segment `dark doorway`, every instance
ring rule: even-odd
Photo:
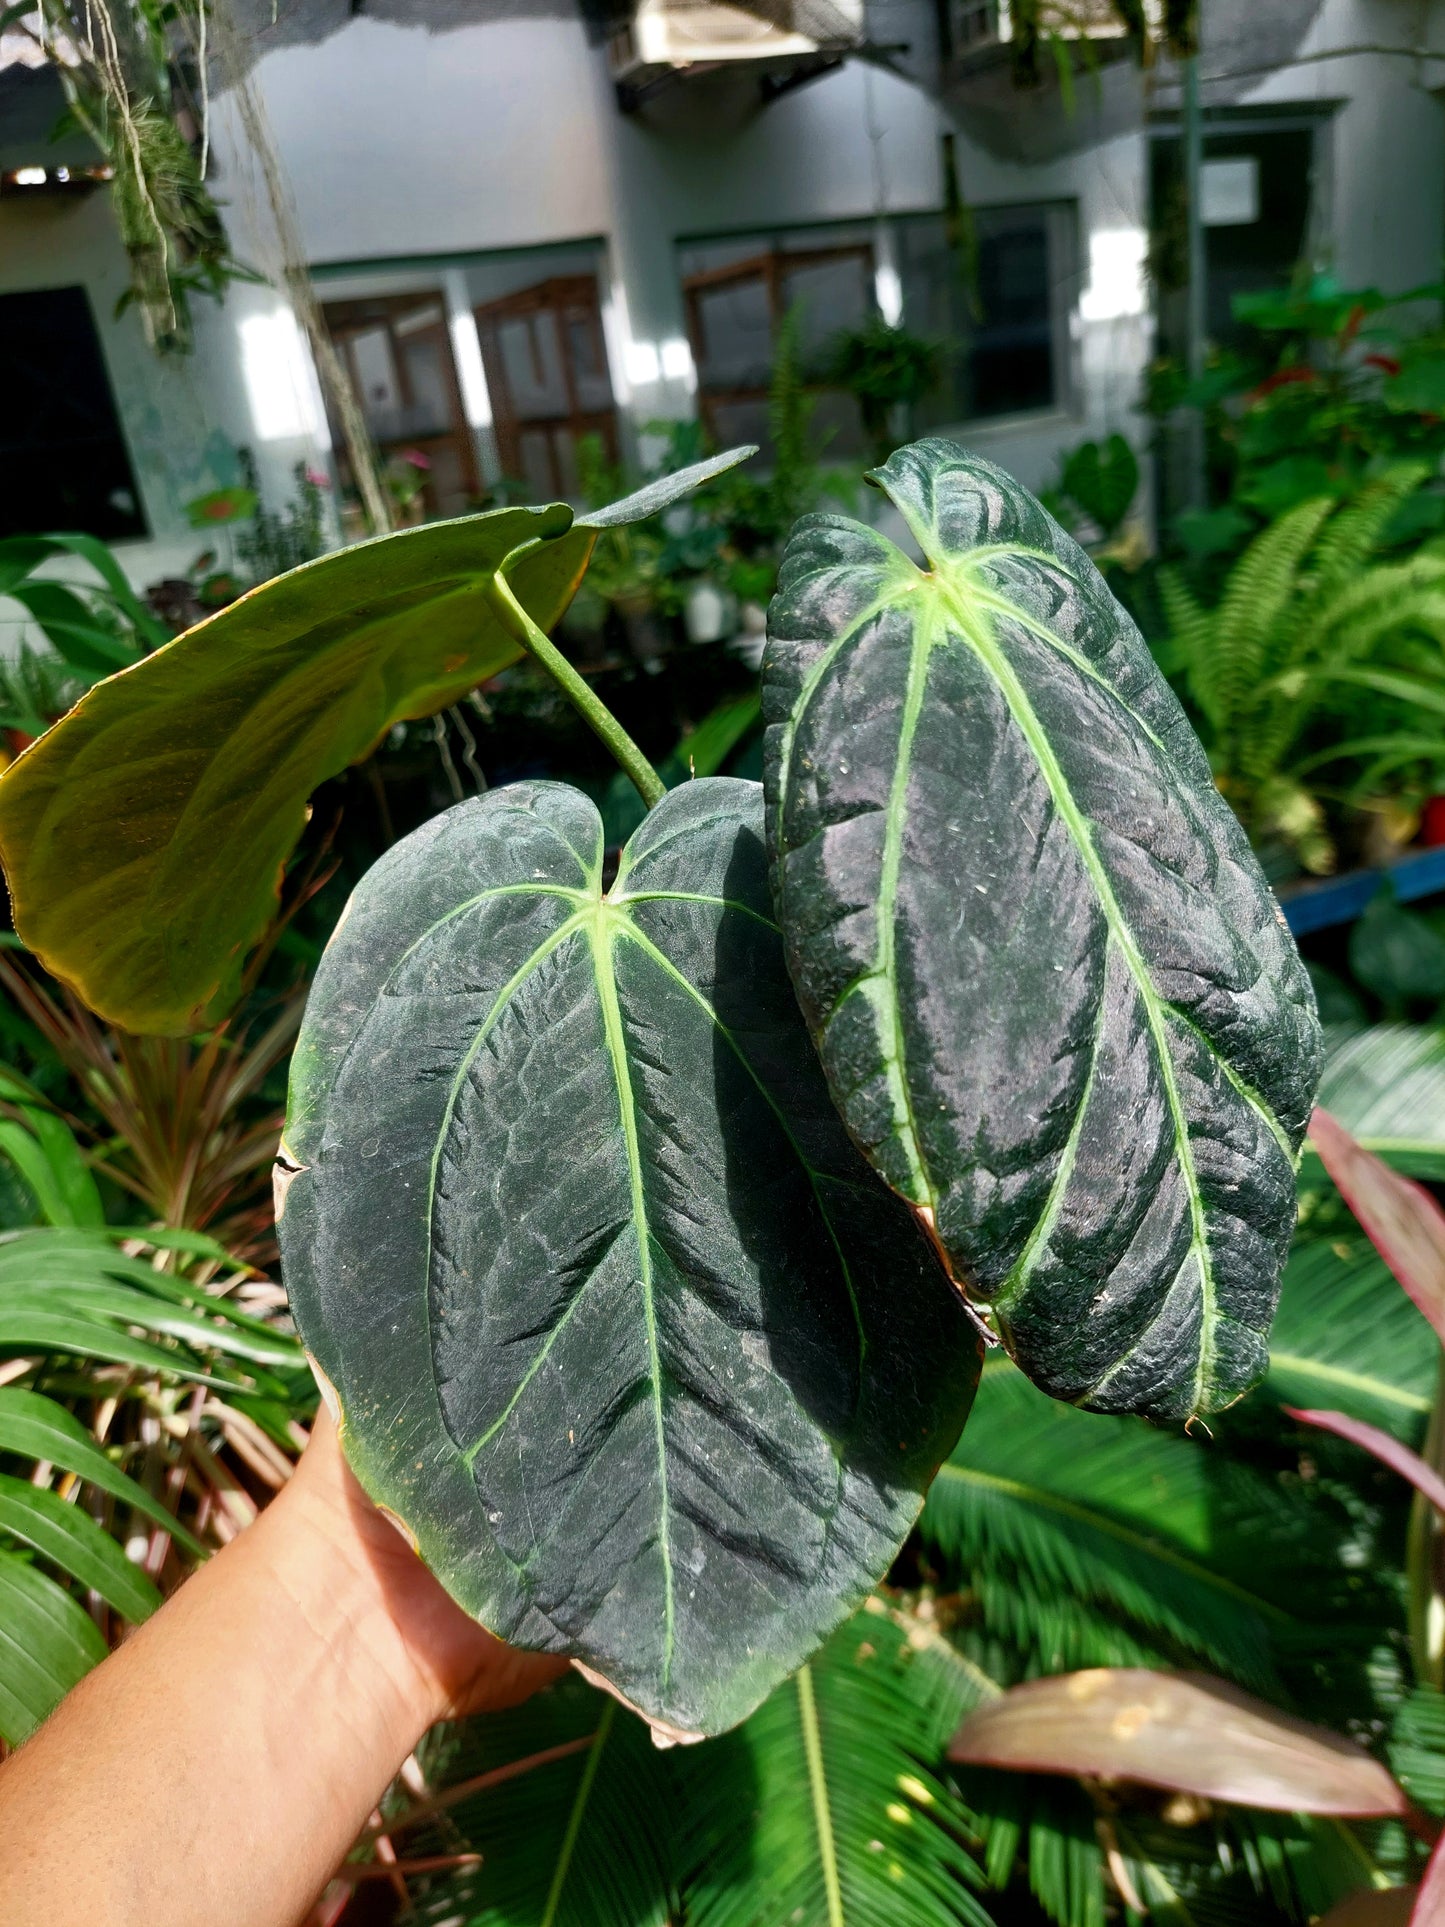
[[[85,290],[79,286],[0,295],[0,373],[4,386],[0,409],[0,535],[77,531],[112,540],[146,535],[147,529]]]

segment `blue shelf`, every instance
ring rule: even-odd
[[[1408,901],[1445,890],[1445,845],[1409,855],[1386,867],[1352,872],[1342,876],[1286,888],[1280,903],[1292,933],[1299,936],[1353,921],[1360,916],[1387,879],[1399,901]]]

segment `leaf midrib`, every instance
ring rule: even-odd
[[[1087,822],[1024,687],[988,625],[975,619],[965,600],[966,583],[941,570],[930,577],[919,574],[919,587],[934,586],[942,603],[953,616],[961,636],[993,678],[1040,769],[1060,817],[1091,880],[1106,923],[1130,971],[1146,1017],[1174,1133],[1176,1157],[1187,1195],[1191,1225],[1190,1253],[1198,1262],[1201,1305],[1201,1332],[1192,1403],[1200,1410],[1211,1387],[1215,1329],[1219,1314],[1204,1205],[1165,1025],[1163,1006],[1092,839]],[[1129,1360],[1154,1321],[1083,1396],[1096,1396]],[[1172,1282],[1159,1308],[1161,1314],[1173,1289]]]
[[[615,978],[615,914],[602,902],[587,926],[602,1010],[606,1043],[613,1070],[627,1159],[649,1361],[659,1481],[659,1544],[664,1580],[664,1616],[661,1673],[662,1696],[668,1694],[675,1641],[674,1577],[670,1541],[666,1435],[652,1266],[652,1242],[630,1065]]]

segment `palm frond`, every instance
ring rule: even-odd
[[[435,1883],[418,1908],[422,1921],[465,1921],[468,1927],[663,1927],[674,1915],[673,1835],[677,1816],[671,1761],[652,1746],[646,1725],[610,1698],[571,1676],[519,1708],[454,1728],[426,1764],[453,1782],[490,1781],[407,1835],[409,1853],[427,1854],[469,1849],[483,1856],[479,1869]],[[540,1763],[503,1779],[502,1772],[540,1757]]]
[[[957,1769],[956,1780],[972,1825],[980,1838],[986,1873],[992,1885],[1003,1890],[1016,1879],[1020,1861],[1031,1893],[1046,1915],[1061,1927],[1104,1927],[1106,1894],[1105,1865],[1095,1806],[1079,1786],[1058,1779],[1019,1773]]]
[[[64,1589],[21,1556],[0,1547],[0,1623],[5,1629],[5,1655],[0,1670],[0,1737],[16,1745],[39,1725],[73,1686],[108,1653],[104,1636],[78,1602]]]
[[[956,1795],[932,1768],[941,1743],[937,1675],[886,1610],[861,1613],[737,1732],[686,1753],[678,1762],[687,1863],[684,1876],[690,1927],[883,1927],[986,1927],[988,1917],[974,1894],[982,1879],[965,1846],[966,1815]]]
[[[1271,1655],[1271,1632],[1289,1616],[1248,1577],[1251,1560],[1268,1558],[1264,1540],[1253,1546],[1244,1518],[1251,1508],[1272,1522],[1278,1509],[1264,1484],[1197,1441],[1156,1432],[1141,1421],[1087,1414],[1044,1398],[1008,1363],[989,1361],[969,1428],[928,1494],[921,1532],[984,1601],[1004,1602],[1011,1587],[1021,1604],[1044,1613],[1028,1656],[1037,1671],[1054,1664],[1048,1641],[1064,1639],[1068,1613],[1088,1608],[1095,1622],[1095,1646],[1087,1650],[1084,1622],[1075,1622],[1066,1641],[1072,1664],[1106,1663],[1122,1632],[1152,1654],[1193,1655],[1241,1682],[1268,1690],[1278,1684]],[[1241,1576],[1225,1571],[1216,1557],[1223,1511],[1240,1523],[1233,1555]],[[1020,1611],[1018,1625],[992,1629],[1018,1639],[1026,1616]]]
[[[1398,1168],[1418,1177],[1445,1178],[1445,1030],[1426,1026],[1381,1025],[1359,1033],[1327,1034],[1327,1056],[1317,1101],[1370,1150]]]
[[[1390,1768],[1414,1801],[1433,1814],[1445,1814],[1445,1695],[1433,1687],[1418,1685],[1402,1702],[1396,1714],[1388,1749]]]
[[[1383,1428],[1407,1444],[1419,1446],[1434,1397],[1439,1361],[1439,1341],[1366,1239],[1356,1231],[1348,1238],[1302,1238],[1297,1242],[1285,1271],[1280,1303],[1270,1340],[1270,1371],[1261,1393],[1278,1403],[1335,1409]]]

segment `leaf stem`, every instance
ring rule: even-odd
[[[650,811],[666,793],[665,785],[636,743],[568,661],[525,610],[513,592],[506,572],[521,556],[539,545],[539,537],[509,553],[485,587],[487,597],[503,626],[545,670],[609,750],[634,785]]]

